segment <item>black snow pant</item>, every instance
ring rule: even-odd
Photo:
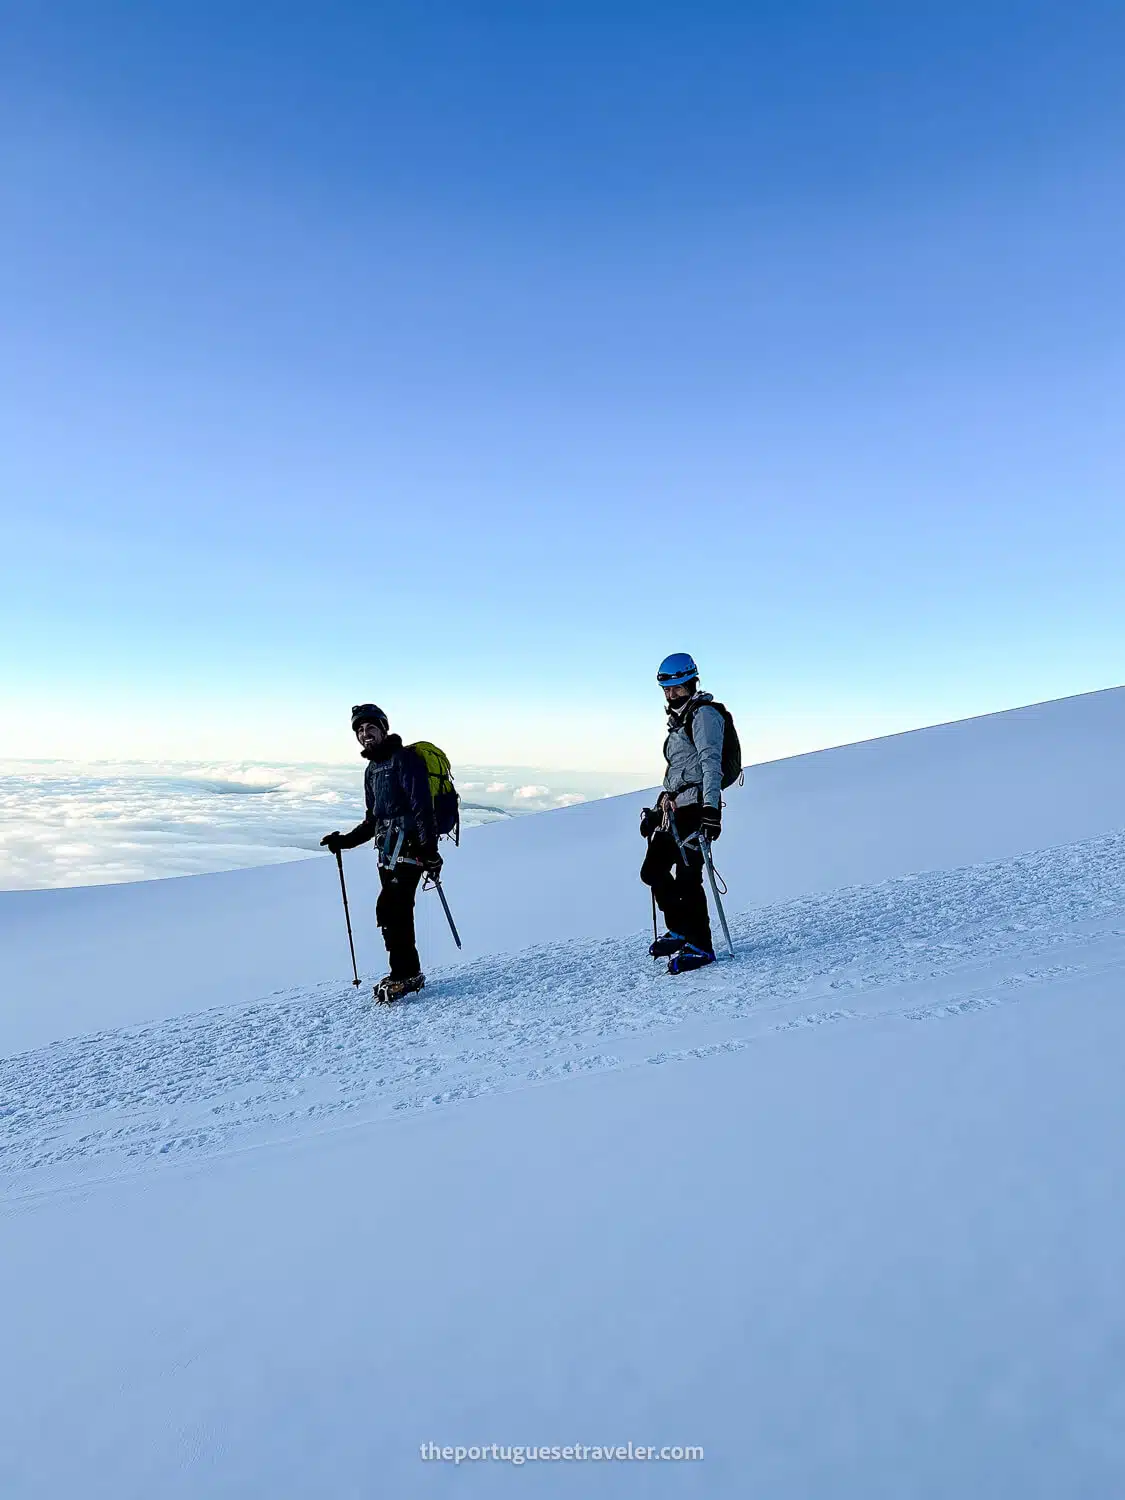
[[[398,979],[410,978],[422,972],[415,938],[414,907],[416,892],[423,873],[419,865],[399,862],[393,870],[380,866],[379,874],[381,890],[376,907],[376,920],[382,932],[389,959],[391,977]]]
[[[686,847],[686,866],[672,832],[659,831],[652,836],[640,873],[642,881],[651,888],[664,917],[667,928],[707,952],[713,952],[713,943],[704,882],[704,859],[697,842]],[[685,839],[699,830],[702,807],[696,804],[676,809],[674,816],[680,838]]]

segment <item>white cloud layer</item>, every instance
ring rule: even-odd
[[[363,811],[362,765],[277,765],[258,762],[98,763],[0,761],[0,889],[25,889],[110,883],[208,872],[299,859],[317,851],[324,832],[355,825]],[[512,773],[500,768],[465,767],[457,777],[464,826],[561,806],[630,789],[636,779],[612,774],[537,772],[536,782],[525,782],[527,767]]]

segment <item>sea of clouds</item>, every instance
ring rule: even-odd
[[[329,830],[354,826],[363,813],[362,765],[282,765],[253,762],[215,763],[85,763],[55,761],[0,761],[0,889],[27,889],[110,883],[201,873],[300,859],[318,851],[320,837]],[[621,793],[643,784],[641,776],[467,766],[457,769],[463,827]]]

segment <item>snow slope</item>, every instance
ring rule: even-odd
[[[502,835],[533,828],[517,846],[516,916],[485,930],[464,964],[431,967],[432,986],[398,1009],[374,1012],[340,972],[290,932],[310,887],[268,885],[301,866],[130,887],[46,894],[83,926],[101,1032],[83,1035],[22,956],[12,1035],[56,1032],[0,1062],[0,1278],[7,1289],[0,1382],[0,1493],[17,1497],[487,1495],[527,1490],[535,1494],[1108,1497],[1125,1491],[1125,1214],[1119,1190],[1125,1159],[1125,811],[1120,774],[1125,695],[1116,691],[756,769],[732,805],[720,852],[731,883],[737,960],[673,981],[643,957],[645,908],[628,882],[639,851],[632,798],[479,831],[449,883],[466,928],[484,911]],[[282,936],[311,970],[269,993],[225,951],[217,884],[266,886],[234,912],[265,939],[267,908],[284,915]],[[698,1462],[571,1462],[424,1461],[419,1445],[610,1445],[702,1445]],[[196,1000],[137,972],[136,924],[155,912],[197,979]],[[45,902],[32,916],[55,944],[65,941]],[[77,896],[113,894],[96,923]],[[546,913],[518,926],[535,895]],[[49,1016],[21,1020],[45,994]]]
[[[749,768],[745,786],[729,793],[725,833],[718,852],[736,904],[747,908],[907,873],[991,860],[1125,826],[1125,689],[1119,688]],[[350,972],[334,861],[326,855],[287,865],[127,885],[0,893],[0,953],[8,998],[0,1007],[0,1055],[105,1026],[131,1024],[327,980]],[[466,961],[556,940],[626,935],[647,921],[647,902],[634,876],[643,849],[636,833],[638,810],[653,794],[638,793],[470,830],[448,860],[445,885],[466,945]],[[372,853],[366,848],[345,856],[362,973],[382,974],[382,949],[372,918],[376,886]],[[423,959],[429,967],[458,960],[432,895],[419,906]],[[356,767],[357,818],[363,768]]]

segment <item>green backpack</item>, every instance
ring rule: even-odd
[[[419,741],[407,747],[417,753],[425,765],[428,773],[438,836],[451,836],[459,845],[459,795],[455,789],[451,773],[451,763],[445,752],[431,742]]]

